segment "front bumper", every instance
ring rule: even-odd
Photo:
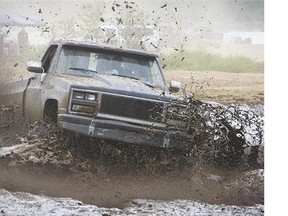
[[[193,143],[192,138],[188,136],[185,132],[172,130],[167,128],[159,129],[136,125],[130,123],[119,121],[105,119],[99,118],[94,118],[79,116],[68,114],[58,114],[58,120],[60,128],[80,134],[98,138],[116,141],[149,146],[161,147],[166,148],[172,148],[187,149],[192,147]]]

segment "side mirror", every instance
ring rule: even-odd
[[[181,83],[177,81],[172,80],[170,83],[169,90],[169,91],[173,93],[177,93],[180,89],[181,87]]]
[[[28,61],[27,64],[27,70],[31,72],[39,73],[43,73],[44,71],[44,67],[43,69],[42,64],[41,62],[33,61]]]

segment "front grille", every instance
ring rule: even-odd
[[[163,118],[163,110],[164,104],[161,102],[151,101],[147,100],[143,100],[135,98],[125,97],[113,95],[109,95],[103,94],[101,98],[101,104],[100,113],[112,115],[117,116],[143,120],[158,122],[162,122]]]

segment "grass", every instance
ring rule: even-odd
[[[161,58],[161,62],[165,69],[170,70],[176,70],[174,69],[182,70],[199,71],[203,70],[212,71],[239,72],[264,72],[264,62],[256,62],[249,58],[241,56],[230,56],[226,57],[219,55],[215,54],[211,54],[207,52],[203,51],[195,51],[187,53],[176,53],[165,55]]]

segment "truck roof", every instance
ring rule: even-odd
[[[79,46],[89,48],[101,49],[103,50],[112,51],[120,53],[126,53],[131,54],[144,56],[149,57],[156,57],[157,59],[158,55],[157,54],[143,51],[134,49],[130,49],[114,46],[109,44],[93,42],[84,41],[68,40],[58,40],[60,41],[56,41],[52,44],[64,45],[73,46]]]

